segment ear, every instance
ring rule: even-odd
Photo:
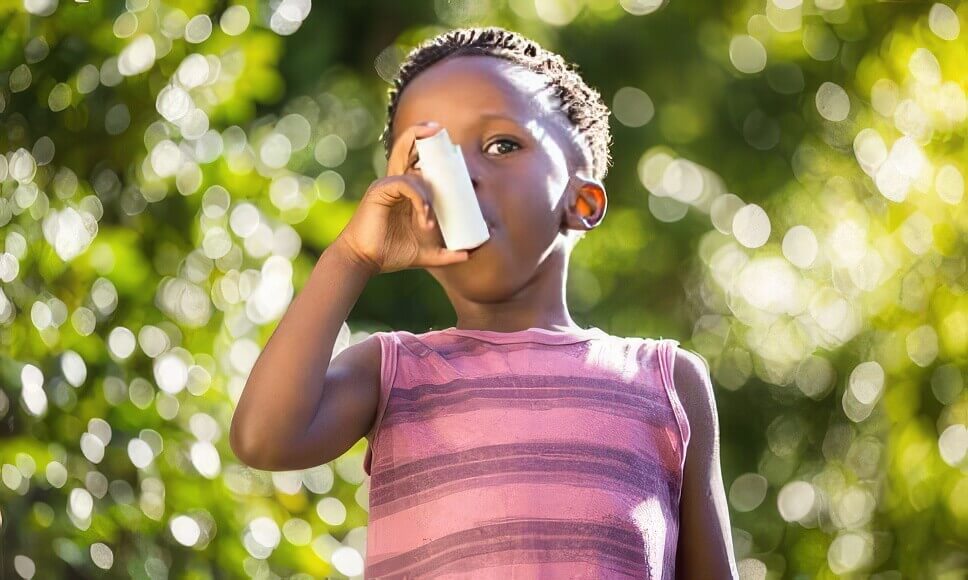
[[[562,229],[591,230],[598,226],[604,218],[607,207],[607,197],[605,188],[603,183],[595,178],[574,174],[570,179],[564,195],[564,214],[562,224]]]

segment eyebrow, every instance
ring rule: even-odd
[[[481,120],[504,120],[512,122],[518,125],[523,126],[523,124],[516,118],[499,113],[483,113],[480,117]]]
[[[526,125],[517,118],[500,113],[494,112],[487,112],[480,115],[478,125],[481,122],[489,120],[502,120],[509,121],[522,127]]]

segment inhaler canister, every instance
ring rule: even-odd
[[[447,250],[455,251],[476,248],[488,240],[490,236],[486,222],[482,214],[460,147],[452,143],[446,129],[442,129],[431,137],[416,140],[415,144],[420,162],[422,175],[431,187],[431,201]]]

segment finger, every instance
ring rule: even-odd
[[[443,266],[450,265],[467,261],[469,258],[469,253],[466,251],[450,251],[443,247],[433,250],[428,260],[432,266]]]
[[[396,181],[398,191],[403,195],[409,199],[414,210],[414,214],[422,227],[426,227],[431,218],[431,208],[427,189],[417,176],[413,175],[401,175]]]
[[[387,168],[387,175],[404,175],[409,168],[410,160],[415,154],[415,140],[430,137],[442,129],[440,125],[430,125],[431,121],[407,127],[392,146]]]
[[[430,126],[431,121],[407,128],[392,148],[387,170],[387,175],[401,175],[405,174],[409,171],[411,163],[416,157],[416,148],[415,144],[416,140],[429,137],[439,131],[440,127],[435,124]]]
[[[411,214],[413,219],[412,226],[421,230],[428,231],[433,229],[436,223],[432,216],[432,208],[429,201],[426,187],[420,178],[414,175],[402,175],[388,181],[388,186],[397,194],[398,198],[406,198],[412,209]]]

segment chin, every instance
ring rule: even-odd
[[[476,302],[487,303],[501,301],[514,294],[518,282],[513,275],[515,269],[513,264],[504,259],[497,246],[489,246],[490,241],[471,254],[468,260],[449,266],[434,269],[433,276],[444,286],[451,289],[465,298]]]
[[[489,226],[489,237],[487,240],[477,247],[468,249],[470,259],[460,264],[466,264],[478,260],[485,255],[492,254],[496,247],[495,231],[493,227]]]
[[[461,275],[459,280],[450,279],[450,288],[466,300],[478,303],[496,303],[506,301],[519,290],[515,280],[511,280],[503,273],[492,270],[486,273],[482,272],[478,274]]]

